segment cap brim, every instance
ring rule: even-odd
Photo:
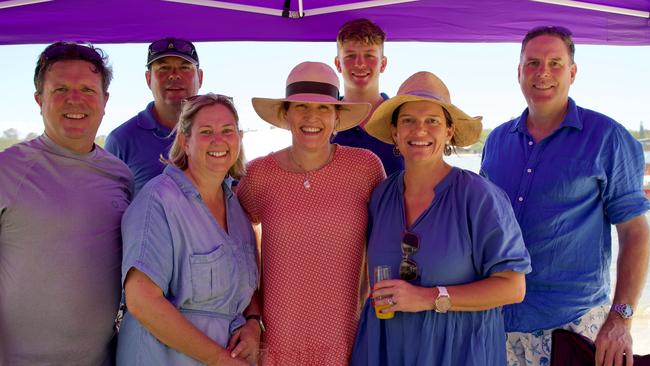
[[[288,124],[282,112],[282,106],[284,102],[320,103],[325,104],[340,105],[339,114],[339,121],[334,131],[343,131],[354,127],[367,117],[372,107],[370,103],[354,103],[339,101],[327,96],[312,94],[297,94],[285,99],[257,98],[252,98],[252,104],[259,117],[265,121],[277,127],[285,129],[289,129]]]
[[[183,59],[195,65],[198,65],[198,61],[185,54],[171,50],[170,51],[164,52],[155,56],[155,57],[147,62],[147,66],[156,61],[165,57],[178,57]]]
[[[373,113],[369,121],[364,127],[369,134],[378,139],[389,144],[394,144],[391,131],[391,121],[394,110],[403,104],[408,102],[425,101],[436,103],[447,110],[451,117],[454,128],[454,138],[455,146],[463,147],[471,145],[478,142],[482,129],[481,117],[471,117],[457,107],[452,104],[447,104],[436,99],[413,95],[405,94],[401,94],[383,102]]]

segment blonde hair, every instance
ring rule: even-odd
[[[204,95],[198,95],[185,99],[182,103],[182,108],[178,123],[174,129],[176,135],[173,143],[170,149],[167,160],[161,154],[161,162],[175,166],[182,170],[186,170],[188,166],[188,157],[183,147],[182,136],[189,139],[196,114],[204,107],[212,105],[223,105],[229,109],[234,116],[237,127],[238,129],[238,114],[231,97],[218,94],[209,93]],[[245,167],[246,161],[242,143],[240,143],[240,150],[236,161],[227,173],[232,177],[239,180],[245,173]],[[238,131],[241,140],[241,132]]]
[[[382,47],[386,39],[385,33],[379,26],[368,19],[361,18],[346,22],[339,30],[337,37],[337,43],[340,48],[345,42],[352,41],[356,41],[366,45],[378,45]]]

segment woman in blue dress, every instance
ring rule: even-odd
[[[117,365],[248,365],[256,362],[261,331],[258,305],[253,294],[257,287],[257,264],[255,240],[251,224],[230,187],[229,181],[243,174],[244,167],[237,113],[231,99],[221,95],[207,94],[189,98],[184,101],[175,137],[164,172],[147,183],[127,210],[122,221],[123,247],[122,274],[127,310],[118,339]]]
[[[472,118],[451,104],[449,93],[443,82],[430,72],[419,72],[407,79],[394,97],[379,106],[365,128],[370,134],[383,141],[395,145],[395,152],[404,155],[405,170],[393,174],[375,189],[369,207],[368,265],[370,270],[379,265],[391,266],[394,279],[373,283],[373,298],[366,302],[360,322],[351,364],[374,366],[421,365],[456,366],[505,364],[505,333],[500,309],[502,305],[523,301],[525,291],[525,274],[531,270],[528,253],[524,246],[521,233],[506,195],[498,188],[474,173],[450,166],[443,159],[443,155],[449,155],[456,146],[467,146],[477,142],[482,128],[480,118]],[[389,306],[381,312],[395,314],[392,319],[380,320],[375,314],[374,306]]]

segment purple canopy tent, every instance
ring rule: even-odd
[[[451,1],[431,0],[380,0],[364,1],[342,0],[125,0],[4,0],[0,2],[0,44],[48,43],[58,40],[89,41],[95,43],[124,43],[145,42],[171,35],[198,41],[333,41],[340,25],[348,20],[361,17],[370,18],[385,29],[391,41],[472,42],[519,42],[527,30],[536,25],[551,24],[563,25],[572,29],[576,43],[618,45],[650,45],[650,0],[575,1],[567,0],[455,0]]]

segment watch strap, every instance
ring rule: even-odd
[[[624,319],[628,319],[632,318],[633,313],[633,309],[631,305],[622,303],[618,304],[613,304],[611,308],[611,310],[612,310],[617,313],[620,317]]]
[[[261,331],[264,332],[266,331],[266,328],[262,320],[261,315],[255,314],[249,314],[251,315],[246,315],[245,318],[247,321],[250,320],[256,320],[256,321],[260,327]]]
[[[439,290],[438,298],[445,296],[445,297],[449,297],[449,295],[446,287],[442,286],[437,286],[438,292]]]

